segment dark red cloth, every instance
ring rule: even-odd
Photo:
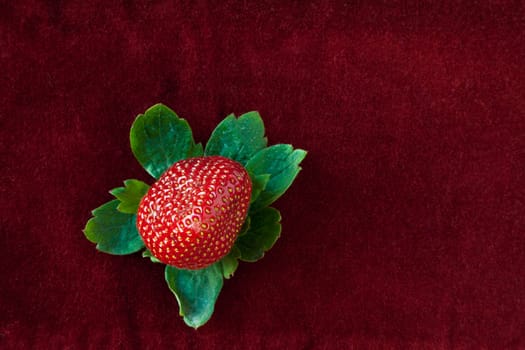
[[[340,349],[357,348],[442,349],[525,348],[525,61],[524,10],[519,1],[422,2],[374,5],[369,2],[189,2],[183,5],[168,1],[0,1],[1,235],[0,348],[157,349]],[[242,263],[234,278],[226,282],[210,322],[197,331],[186,327],[178,315],[178,304],[163,280],[163,268],[136,255],[120,257],[98,253],[81,232],[93,209],[112,198],[107,192],[129,177],[152,181],[130,153],[128,133],[135,116],[157,102],[165,103],[190,122],[197,140],[205,142],[215,125],[228,114],[259,110],[265,121],[270,143],[290,143],[309,152],[296,183],[276,204],[283,214],[283,235],[263,260],[254,264]]]

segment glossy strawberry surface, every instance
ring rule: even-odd
[[[231,249],[247,215],[251,193],[251,180],[243,166],[235,161],[219,156],[209,156],[181,160],[172,165],[149,190],[141,200],[137,214],[137,228],[146,246],[157,259],[166,264],[185,269],[199,269],[208,266],[224,257]]]

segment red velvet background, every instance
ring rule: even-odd
[[[0,1],[0,105],[2,154],[0,347],[16,349],[117,349],[219,349],[325,349],[366,348],[432,349],[525,348],[525,83],[525,16],[521,2],[477,1],[374,5],[370,2],[188,2],[180,5],[170,1],[21,1]],[[261,111],[271,143],[287,142],[310,151],[295,185],[276,204],[283,214],[283,235],[271,252],[258,264],[242,264],[233,279],[226,282],[210,322],[197,331],[187,328],[179,317],[177,303],[164,282],[162,268],[136,255],[116,257],[98,253],[81,232],[93,209],[111,198],[107,191],[129,177],[151,181],[132,156],[127,136],[134,117],[156,102],[165,102],[191,123],[197,140],[205,141],[216,124],[230,112]]]

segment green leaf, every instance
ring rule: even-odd
[[[202,157],[204,154],[202,143],[198,143],[191,149],[189,155],[188,153],[188,158],[193,157]]]
[[[264,124],[258,112],[254,111],[241,115],[238,119],[232,114],[226,117],[215,129],[212,133],[205,149],[205,155],[220,155],[234,160],[244,165],[256,152],[267,146],[267,140],[265,136]]]
[[[186,270],[167,265],[165,271],[165,279],[170,289],[177,299],[179,305],[180,313],[187,325],[196,329],[206,323],[210,318],[213,313],[215,304],[223,285],[223,276],[220,264],[216,263],[206,268],[198,270]]]
[[[233,245],[232,249],[220,262],[222,269],[222,271],[224,278],[228,279],[232,277],[237,268],[239,264],[238,258],[240,258],[241,254],[241,253],[238,247],[234,246]]]
[[[250,174],[251,179],[252,183],[252,192],[251,196],[250,203],[252,203],[258,198],[260,194],[266,187],[269,181],[271,176],[270,174],[266,174],[254,175]]]
[[[120,202],[116,209],[121,212],[130,214],[134,214],[137,212],[140,201],[147,192],[149,188],[149,185],[139,180],[132,179],[124,180],[125,187],[119,187],[114,189],[109,192],[116,197]]]
[[[251,222],[250,227],[245,235],[238,237],[235,244],[239,249],[241,254],[240,259],[244,261],[253,262],[262,258],[265,252],[269,250],[272,247],[279,237],[281,232],[281,223],[280,225],[281,215],[277,209],[270,207],[266,207],[251,215]]]
[[[143,114],[138,116],[131,127],[130,140],[132,151],[136,158],[146,171],[156,178],[158,178],[174,163],[191,155],[198,154],[202,147],[195,145],[191,129],[187,121],[178,117],[174,111],[162,104],[156,104],[150,108]]]
[[[277,199],[289,188],[301,169],[299,165],[306,155],[306,151],[299,149],[294,150],[291,145],[283,144],[279,144],[263,149],[257,153],[250,159],[246,165],[247,172],[256,176],[264,174],[270,174],[270,178],[265,188],[251,206],[250,210],[258,210],[271,204]]]
[[[241,228],[239,234],[238,232],[238,237],[243,235],[246,234],[250,226],[251,220],[250,216],[248,215],[245,220]]]
[[[142,256],[144,258],[148,258],[154,263],[163,263],[154,256],[153,255],[150,250],[147,249],[143,251]]]
[[[96,249],[106,253],[118,255],[124,255],[134,253],[142,249],[144,244],[136,228],[136,215],[123,213],[117,210],[119,200],[113,200],[97,208],[92,212],[93,216],[87,223],[83,233],[90,242],[97,243]]]

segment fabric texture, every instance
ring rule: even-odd
[[[516,1],[417,2],[239,1],[210,2],[136,1],[19,1],[0,1],[0,43],[1,229],[0,347],[4,349],[353,349],[525,349],[525,35],[523,3]],[[153,183],[131,154],[128,132],[135,116],[161,101],[191,123],[196,141],[205,142],[216,124],[228,114],[258,110],[264,118],[270,143],[290,143],[309,152],[295,184],[275,205],[283,215],[282,236],[265,258],[254,264],[242,263],[233,279],[226,281],[211,321],[196,331],[185,326],[178,314],[178,305],[163,279],[163,268],[136,255],[118,257],[99,253],[81,232],[93,209],[111,199],[108,192],[130,177]]]

